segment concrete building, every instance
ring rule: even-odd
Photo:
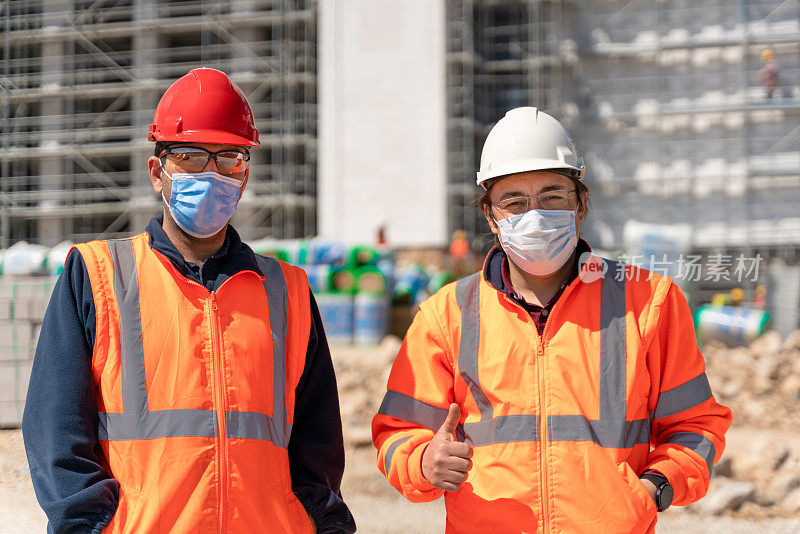
[[[372,241],[381,227],[391,242],[404,246],[444,245],[453,230],[464,229],[479,246],[487,229],[472,203],[480,148],[491,125],[512,107],[533,104],[563,121],[585,152],[594,209],[586,232],[599,247],[621,249],[626,221],[689,224],[693,250],[758,253],[796,261],[800,246],[800,5],[784,0],[561,0],[328,0],[233,0],[168,2],[157,0],[11,0],[2,6],[0,121],[0,247],[21,239],[44,243],[123,235],[139,229],[158,206],[143,170],[150,148],[144,135],[157,99],[170,82],[194,66],[212,66],[228,71],[252,101],[265,149],[254,152],[253,179],[234,222],[247,238],[293,238],[320,234],[349,241]],[[758,74],[765,49],[771,49],[780,67],[779,85],[768,95]]]

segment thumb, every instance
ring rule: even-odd
[[[456,428],[460,419],[460,409],[457,403],[452,403],[449,408],[448,414],[444,422],[437,433],[442,434],[446,434],[446,436],[452,440],[454,436]]]

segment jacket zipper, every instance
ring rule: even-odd
[[[545,403],[546,391],[544,379],[544,342],[547,338],[549,321],[558,306],[574,288],[570,283],[545,318],[545,323],[541,336],[529,313],[523,307],[505,295],[508,302],[524,311],[527,315],[527,321],[533,328],[537,341],[537,353],[539,361],[537,366],[538,376],[538,388],[540,412],[540,436],[539,459],[541,494],[541,508],[544,532],[550,532],[549,513],[549,481],[547,473],[547,467],[546,448],[549,442],[548,438],[547,415],[545,409]]]
[[[221,348],[222,342],[220,322],[218,311],[217,292],[231,280],[247,271],[240,271],[228,278],[214,291],[208,291],[205,286],[191,279],[186,279],[188,283],[202,288],[208,292],[209,296],[207,302],[211,334],[212,355],[211,360],[213,386],[212,387],[212,406],[215,410],[217,431],[215,445],[219,458],[217,464],[218,494],[217,507],[219,511],[219,532],[225,532],[226,528],[228,493],[228,474],[229,456],[227,435],[226,416],[227,402],[224,385],[224,364]]]
[[[210,306],[212,357],[212,372],[213,378],[212,401],[216,412],[217,430],[216,443],[219,454],[217,465],[219,525],[220,532],[224,532],[226,528],[226,512],[228,497],[227,491],[228,479],[228,445],[226,425],[226,409],[227,403],[224,385],[224,364],[221,348],[222,344],[220,322],[218,311],[217,296],[215,292],[210,292]]]

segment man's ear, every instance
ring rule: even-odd
[[[154,190],[157,194],[161,195],[163,190],[163,175],[159,158],[155,156],[151,156],[148,160],[148,171],[150,180]]]
[[[245,174],[242,180],[242,185],[240,189],[239,198],[240,199],[242,197],[247,185],[249,178],[249,172],[250,168],[249,165],[245,172]]]
[[[588,197],[584,192],[581,196],[581,202],[576,214],[576,223],[581,224],[585,221],[587,212],[587,205]]]
[[[483,208],[483,212],[488,224],[491,231],[495,236],[499,236],[499,229],[491,214],[490,210],[490,206],[484,204]]]

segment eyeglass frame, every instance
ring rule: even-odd
[[[247,163],[247,167],[243,170],[238,171],[229,174],[235,174],[241,172],[245,172],[249,166],[249,162],[251,158],[249,151],[241,151],[233,149],[228,149],[212,152],[201,147],[189,146],[175,146],[173,147],[165,147],[159,157],[162,161],[162,166],[164,162],[163,159],[168,155],[172,155],[171,150],[182,149],[190,149],[205,152],[207,159],[203,167],[204,168],[207,166],[209,161],[213,158],[217,169],[219,169],[219,163],[217,159],[218,155],[225,152],[235,152],[241,154],[245,157],[243,162]],[[180,164],[172,162],[176,165],[180,167]]]
[[[554,189],[552,190],[545,191],[535,195],[521,195],[507,198],[504,200],[519,199],[526,198],[526,209],[520,213],[516,214],[510,214],[501,218],[505,219],[516,215],[520,215],[536,208],[531,208],[531,199],[535,198],[541,209],[548,209],[546,208],[541,208],[542,204],[539,197],[558,191],[565,191],[565,190]],[[566,190],[567,197],[572,194],[578,194],[577,188],[575,189]],[[492,202],[488,203],[492,207],[496,207],[501,210],[502,210],[498,203]],[[498,219],[494,215],[494,211],[490,210],[491,215],[493,220],[497,221]],[[566,203],[570,203],[568,199]],[[558,209],[557,207],[552,209]]]

